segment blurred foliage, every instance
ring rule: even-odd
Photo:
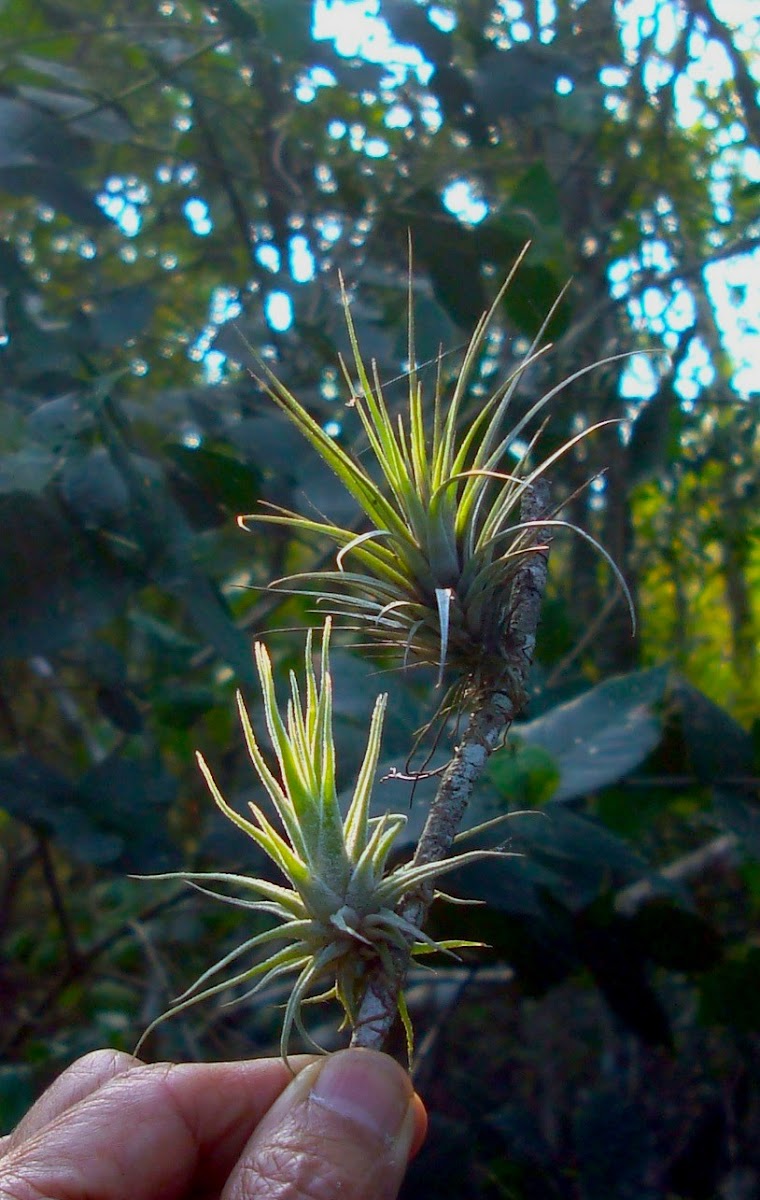
[[[619,419],[564,459],[552,482],[564,515],[599,538],[627,574],[640,615],[634,638],[607,575],[584,542],[557,542],[527,716],[494,760],[473,804],[472,822],[525,809],[492,836],[517,852],[506,864],[462,872],[456,889],[486,904],[455,909],[455,935],[483,937],[491,949],[435,982],[414,981],[410,999],[422,1042],[418,1080],[434,1111],[433,1134],[408,1183],[408,1195],[579,1198],[756,1196],[760,1185],[758,918],[760,914],[758,414],[751,267],[760,247],[757,20],[710,0],[636,5],[381,1],[392,44],[381,63],[321,36],[310,0],[2,1],[0,9],[0,823],[1,1125],[9,1128],[40,1085],[75,1056],[104,1042],[130,1050],[142,1028],[238,933],[240,917],[125,875],[208,863],[260,870],[236,835],[215,820],[191,755],[202,746],[226,795],[240,806],[256,794],[233,718],[233,686],[242,686],[256,718],[250,639],[264,636],[283,671],[301,654],[296,629],[316,620],[306,600],[267,594],[267,581],[310,566],[328,549],[291,540],[286,531],[243,533],[233,518],[267,502],[355,520],[336,483],[268,402],[248,370],[254,349],[343,444],[361,446],[336,363],[347,347],[336,271],[346,279],[361,345],[386,380],[404,373],[407,235],[413,235],[417,349],[452,382],[459,348],[527,239],[532,243],[468,399],[473,413],[519,358],[570,278],[547,332],[555,345],[523,379],[515,410],[591,361],[635,350],[564,390],[542,435],[545,454],[588,422]],[[242,1056],[271,1049],[279,994],[233,1011],[211,1005],[164,1027],[153,1048],[157,1056]],[[385,683],[349,643],[334,656],[340,764],[346,786],[359,757],[356,732]],[[400,769],[434,704],[433,679],[394,673],[384,759]],[[396,778],[377,787],[378,807],[409,804],[410,785]],[[408,829],[419,829],[434,779],[415,787]]]

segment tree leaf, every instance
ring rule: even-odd
[[[582,796],[615,782],[628,774],[646,758],[659,743],[661,736],[661,720],[651,709],[663,699],[668,677],[668,668],[656,668],[613,678],[530,722],[514,726],[522,742],[543,748],[552,756],[561,776],[553,800],[566,800]],[[493,758],[497,770],[500,751]]]
[[[426,7],[422,7],[413,0],[383,0],[381,15],[398,43],[417,46],[429,61],[437,66],[447,65],[451,54],[451,40],[449,35],[441,30],[429,20]]]
[[[75,456],[67,459],[60,477],[60,493],[84,530],[95,530],[114,526],[129,512],[130,504],[129,491],[123,477],[104,448],[96,447],[84,456]]]
[[[0,492],[20,491],[38,493],[46,487],[53,475],[58,464],[56,456],[48,450],[32,446],[7,455],[0,459]]]
[[[69,130],[113,144],[123,143],[132,136],[132,129],[124,114],[113,105],[94,106],[90,97],[73,95],[35,86],[19,85],[18,94],[35,105],[66,118],[66,124],[61,128]],[[87,114],[78,118],[77,113]]]
[[[46,401],[33,410],[27,418],[27,426],[29,434],[54,452],[59,453],[67,448],[68,444],[93,425],[93,412],[80,395],[76,393],[67,393]]]
[[[574,911],[585,909],[610,887],[620,887],[649,875],[648,864],[628,844],[596,822],[568,810],[561,804],[554,801],[538,813],[514,813],[504,825],[501,836],[508,836],[510,850],[524,854],[529,861],[551,871],[559,884],[546,883],[566,907]]]
[[[168,834],[166,823],[168,810],[176,796],[176,783],[155,758],[132,759],[114,752],[87,773],[81,780],[76,791],[76,802],[102,834],[118,839],[121,849],[111,862],[112,867],[121,871],[148,872],[170,870],[179,863],[179,854]]]
[[[584,963],[589,970],[608,1004],[623,1023],[649,1045],[660,1045],[672,1050],[672,1035],[667,1014],[648,977],[646,967],[641,957],[636,955],[631,945],[619,935],[614,926],[607,927],[597,922],[591,914],[583,913],[577,915],[575,929],[578,949]]]
[[[675,971],[704,971],[714,966],[722,957],[722,939],[717,930],[701,916],[663,897],[655,897],[638,906],[632,917],[617,917],[618,922],[624,922],[625,936],[633,940],[643,954],[657,964]]]
[[[245,41],[258,39],[261,33],[260,26],[253,14],[235,0],[213,0],[209,7],[229,32],[232,37],[239,38]]]
[[[510,808],[537,808],[556,793],[560,779],[560,771],[555,759],[543,746],[526,743],[518,744],[513,740],[490,758],[487,768],[488,778]]]
[[[734,778],[749,776],[752,772],[754,755],[751,735],[723,709],[681,677],[676,677],[670,689],[670,695],[680,717],[680,725],[692,768],[701,782],[723,784]]]
[[[21,657],[34,654],[51,654],[84,637],[122,611],[125,601],[137,583],[99,544],[85,538],[66,517],[58,504],[45,495],[14,492],[0,496],[0,525],[4,534],[0,551],[0,603],[4,616],[0,629],[0,656]]]
[[[29,70],[55,80],[68,87],[77,90],[86,91],[90,85],[85,75],[74,67],[54,59],[50,59],[22,53],[16,56],[16,60]]]
[[[221,658],[233,668],[240,683],[256,687],[257,678],[253,663],[251,639],[237,628],[225,603],[212,583],[199,572],[188,569],[173,578],[164,578],[163,586],[181,601],[198,632],[209,641]]]
[[[31,195],[58,212],[62,213],[75,223],[97,228],[109,225],[109,220],[95,201],[93,196],[82,187],[66,172],[61,169],[35,165],[0,166],[0,190],[5,190],[20,196]]]
[[[27,166],[42,165],[51,167],[82,166],[86,164],[87,156],[82,143],[71,136],[59,122],[32,103],[6,95],[0,95],[0,166],[3,170]],[[6,177],[0,173],[0,179]]]
[[[143,720],[140,711],[126,688],[110,685],[100,685],[96,692],[96,702],[101,713],[117,728],[128,735],[139,734],[143,728]]]
[[[726,960],[699,981],[699,1017],[702,1024],[725,1026],[744,1033],[757,1033],[760,1029],[760,947],[749,944],[735,946]]]
[[[83,862],[103,864],[114,861],[123,848],[123,840],[113,832],[97,829],[77,801],[76,789],[67,779],[30,755],[21,754],[0,759],[0,793],[3,807],[15,818],[29,825],[38,832],[55,840],[76,859]]]
[[[138,284],[117,289],[109,294],[92,297],[88,307],[88,319],[95,336],[102,346],[108,348],[121,347],[141,334],[150,323],[157,302],[156,289],[144,284]]]
[[[486,118],[491,122],[524,116],[543,104],[554,100],[557,76],[567,73],[567,59],[546,47],[525,43],[519,43],[506,50],[492,50],[481,59],[475,72],[474,89],[478,102]]]
[[[311,34],[312,18],[310,6],[302,4],[302,0],[260,0],[259,6],[263,13],[263,39],[265,44],[288,63],[300,63],[308,60],[313,50],[313,42]]]
[[[173,462],[207,492],[213,500],[222,504],[230,511],[236,514],[251,511],[260,494],[261,477],[256,470],[223,451],[204,447],[191,448],[179,443],[168,443],[164,449]]]
[[[510,207],[514,210],[524,209],[533,215],[539,226],[545,228],[561,226],[562,212],[559,195],[555,184],[544,162],[536,162],[523,174],[517,182],[511,196]]]

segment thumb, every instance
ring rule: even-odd
[[[424,1137],[426,1122],[424,1109],[403,1069],[387,1055],[364,1049],[347,1049],[304,1068],[273,1104],[254,1132],[226,1184],[222,1200],[337,1200],[396,1200],[410,1154],[418,1148]]]

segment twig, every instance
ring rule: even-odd
[[[712,869],[726,870],[735,867],[741,857],[739,839],[734,833],[727,833],[716,838],[698,849],[663,867],[655,875],[640,880],[617,893],[614,906],[616,911],[624,916],[631,917],[648,901],[660,894],[657,884],[658,879],[670,883],[683,883]]]
[[[501,743],[507,730],[523,706],[527,679],[532,663],[541,604],[547,576],[548,552],[546,533],[541,530],[542,547],[524,557],[513,585],[508,635],[513,654],[507,677],[495,687],[472,712],[461,742],[443,776],[414,856],[415,864],[441,861],[448,855],[475,785],[490,755]],[[391,971],[379,963],[371,972],[352,1038],[352,1045],[377,1049],[382,1047],[394,1023],[398,1009],[398,1000],[409,967],[409,956],[399,951],[394,955]],[[549,488],[546,480],[539,480],[524,494],[520,521],[536,521],[545,518],[549,511]],[[400,915],[416,927],[422,926],[433,897],[433,886],[427,886],[405,897],[399,907]]]
[[[22,1017],[0,1045],[0,1057],[6,1056],[23,1042],[26,1037],[35,1031],[38,1023],[69,985],[76,980],[85,978],[97,959],[115,946],[125,937],[134,937],[133,924],[134,919],[144,922],[151,919],[188,897],[187,889],[181,888],[171,896],[149,906],[136,918],[129,918],[86,950],[82,951],[76,963],[70,962],[33,1006]]]
[[[163,990],[165,996],[170,997],[175,993],[167,970],[151,938],[148,925],[136,918],[129,925],[142,948],[159,989]],[[198,1039],[190,1028],[184,1022],[180,1024],[181,1034],[185,1043],[187,1051],[193,1060],[200,1061],[202,1057],[201,1049]]]
[[[203,44],[174,62],[165,64],[161,69],[132,83],[114,96],[102,98],[88,106],[60,118],[62,124],[74,123],[93,116],[108,108],[117,106],[123,101],[148,88],[162,83],[167,74],[175,75],[191,64],[225,43],[227,36],[221,36]]]
[[[58,882],[48,840],[42,834],[37,834],[37,848],[42,870],[43,877],[60,927],[66,951],[69,967],[75,969],[80,960],[80,953],[74,932]]]

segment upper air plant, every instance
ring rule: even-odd
[[[340,547],[335,569],[289,576],[271,586],[315,592],[334,614],[351,618],[380,643],[397,648],[405,661],[437,665],[439,685],[447,670],[460,697],[470,699],[509,678],[509,624],[512,580],[523,555],[537,550],[535,522],[520,521],[521,499],[542,473],[590,431],[585,429],[535,466],[527,466],[535,446],[531,442],[508,474],[503,468],[511,447],[520,445],[525,430],[556,394],[599,364],[580,369],[538,398],[510,429],[506,426],[509,409],[522,374],[544,352],[538,347],[551,313],[521,363],[460,431],[469,386],[498,307],[519,263],[519,259],[490,309],[480,320],[470,341],[450,399],[444,398],[439,365],[432,405],[426,409],[415,365],[414,328],[410,285],[408,345],[408,407],[396,415],[387,406],[375,363],[368,369],[361,354],[345,291],[343,301],[358,387],[344,362],[343,372],[378,471],[368,469],[327,434],[263,361],[260,365],[268,393],[333,470],[363,511],[369,527],[361,532],[282,509],[239,518],[241,525],[250,520],[276,523],[301,531],[325,535]],[[598,547],[627,593],[624,581],[604,550],[580,528],[568,526]],[[569,524],[549,518],[538,524],[549,527]]]
[[[255,648],[267,727],[279,768],[276,775],[266,763],[240,695],[237,700],[245,739],[253,765],[270,798],[278,820],[275,824],[253,803],[251,821],[228,806],[200,753],[199,763],[218,808],[268,855],[284,878],[284,883],[219,872],[162,874],[152,878],[185,880],[216,898],[274,918],[276,925],[247,939],[210,968],[145,1033],[141,1042],[162,1020],[227,989],[252,984],[238,999],[245,999],[284,974],[296,977],[284,1013],[281,1047],[284,1057],[294,1024],[310,1048],[321,1050],[303,1027],[301,1005],[318,990],[322,999],[332,996],[342,1004],[347,1023],[354,1023],[370,969],[387,964],[394,949],[416,954],[476,944],[468,942],[435,942],[394,910],[401,897],[462,863],[483,857],[485,852],[470,852],[425,865],[402,864],[388,870],[388,859],[407,818],[401,814],[369,815],[371,793],[379,754],[386,696],[379,696],[372,715],[365,755],[347,813],[342,817],[337,798],[329,653],[330,621],[324,625],[319,679],[313,667],[311,630],[307,635],[305,658],[305,697],[291,671],[291,692],[284,719],[278,707],[269,655],[260,643]],[[210,982],[234,962],[278,942],[273,952],[218,982]],[[243,892],[242,898],[209,890],[201,881],[223,884]],[[397,1003],[410,1040],[410,1027],[402,996]]]

